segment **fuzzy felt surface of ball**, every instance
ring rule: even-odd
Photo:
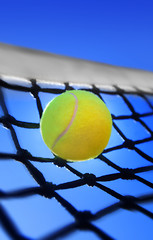
[[[43,139],[45,143],[53,153],[63,159],[70,161],[79,161],[91,159],[97,157],[104,149],[107,145],[110,138],[112,126],[112,120],[111,115],[108,109],[103,101],[96,95],[88,91],[82,90],[71,90],[63,93],[52,100],[46,107],[42,115],[40,123],[41,134]]]

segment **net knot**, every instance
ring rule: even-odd
[[[61,167],[65,167],[66,163],[66,161],[58,157],[55,157],[55,161],[53,162],[56,166]]]
[[[116,85],[113,85],[113,87],[117,90],[117,94],[120,95],[124,94],[125,92],[125,90]]]
[[[83,176],[83,178],[84,182],[90,186],[94,187],[93,186],[95,185],[96,181],[96,176],[93,174],[85,173]]]
[[[40,187],[42,191],[42,195],[47,198],[50,199],[53,197],[54,197],[54,193],[55,185],[49,182],[47,182]]]
[[[135,112],[134,114],[133,112],[132,118],[136,121],[138,121],[140,117],[140,114]]]
[[[41,89],[41,87],[37,85],[35,80],[32,80],[32,82],[33,86],[31,87],[30,91],[34,98],[37,98],[38,94],[38,93]]]
[[[128,139],[127,138],[123,144],[123,147],[127,148],[131,150],[133,150],[135,146],[134,142],[132,140]]]
[[[135,179],[135,177],[133,169],[125,168],[124,168],[120,171],[121,175],[121,179],[131,180]]]
[[[30,159],[31,158],[31,154],[26,150],[21,148],[17,150],[17,154],[18,158],[19,161],[24,162],[26,160]]]
[[[113,114],[111,114],[113,120],[114,118],[115,120],[115,115]]]
[[[91,212],[89,211],[79,211],[78,213],[77,211],[76,217],[75,215],[77,221],[79,225],[79,227],[78,225],[79,229],[88,229],[89,224],[88,226],[90,220],[91,220],[93,216]]]
[[[8,114],[6,115],[1,117],[0,121],[3,125],[5,128],[9,129],[10,127],[10,122],[14,122],[14,118]]]
[[[68,90],[74,90],[74,88],[68,84],[70,83],[68,82],[66,82],[64,83],[65,87],[65,91]]]
[[[101,94],[100,93],[99,89],[93,84],[92,87],[92,93],[96,94],[97,95]]]

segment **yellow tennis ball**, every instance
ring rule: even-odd
[[[67,91],[53,99],[47,106],[44,111],[40,123],[41,133],[44,141],[51,151],[56,155],[66,160],[71,161],[77,161],[86,160],[97,157],[104,149],[108,143],[111,134],[112,122],[111,114],[103,101],[99,97],[92,93],[87,91],[81,90],[73,90],[71,91]]]

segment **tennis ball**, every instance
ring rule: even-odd
[[[103,101],[99,97],[92,93],[87,91],[81,90],[73,90],[71,91],[67,91],[53,99],[46,107],[41,117],[40,126],[42,137],[45,143],[53,153],[63,159],[70,161],[77,161],[86,160],[97,157],[104,149],[108,143],[111,134],[112,122],[111,114]]]

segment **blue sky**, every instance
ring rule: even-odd
[[[136,0],[117,1],[109,0],[105,1],[99,0],[86,0],[82,1],[58,0],[56,1],[50,0],[21,0],[23,1],[15,0],[1,0],[0,29],[0,41],[8,43],[47,51],[59,54],[108,63],[123,66],[139,68],[147,70],[153,70],[153,26],[153,16],[152,12],[153,4],[151,0],[140,1]]]

